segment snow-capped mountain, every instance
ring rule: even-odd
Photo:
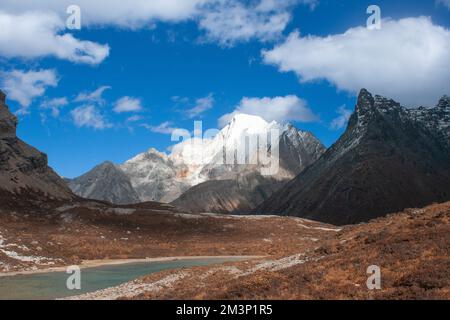
[[[191,139],[174,146],[171,155],[175,162],[183,163],[191,174],[191,180],[196,184],[213,179],[220,179],[233,178],[244,172],[255,171],[267,176],[282,178],[291,178],[318,157],[326,149],[311,133],[298,130],[290,124],[282,125],[275,122],[267,122],[260,117],[246,114],[236,114],[228,125],[210,139]],[[269,166],[274,164],[278,167],[272,172],[266,172]]]
[[[242,114],[237,114],[223,130],[209,142],[206,149],[209,162],[199,170],[200,177],[206,181],[191,188],[171,204],[196,212],[224,212],[246,213],[269,197],[285,183],[293,178],[300,172],[319,158],[326,148],[310,133],[298,130],[290,124],[282,125],[275,122],[268,123],[259,117]],[[241,158],[245,158],[252,164],[221,164],[221,157],[224,156],[233,159],[233,150],[241,150]],[[265,143],[260,144],[256,143],[252,144],[250,140],[257,141],[269,133],[273,134],[271,138],[263,139]],[[267,170],[268,166],[272,169],[275,162],[275,170]],[[258,163],[260,159],[270,160]],[[270,158],[266,155],[270,152]]]
[[[131,184],[139,197],[139,201],[154,201],[169,202],[176,199],[191,187],[212,180],[232,180],[245,174],[256,173],[277,180],[284,180],[292,178],[321,155],[325,150],[324,146],[310,133],[298,130],[291,125],[281,125],[275,122],[268,122],[257,116],[238,114],[221,131],[206,131],[204,135],[187,139],[173,146],[170,155],[151,149],[117,166],[129,179]],[[76,193],[88,197],[89,186],[85,186],[85,190],[73,189]],[[269,172],[273,167],[277,170]],[[107,186],[106,193],[110,192]],[[106,181],[105,186],[110,183]]]
[[[364,221],[411,207],[420,207],[435,202],[450,200],[450,100],[445,95],[435,108],[406,109],[395,101],[379,96],[373,96],[364,88],[359,95],[355,111],[350,118],[347,129],[337,142],[326,151],[316,162],[301,173],[252,212],[259,214],[276,214],[291,215],[338,224],[349,224]]]

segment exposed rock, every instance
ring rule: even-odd
[[[105,162],[97,166],[87,173],[69,182],[69,186],[75,194],[85,198],[91,199],[108,201],[112,203],[121,204],[130,204],[140,202],[138,194],[134,190],[128,177],[119,167],[110,162]]]
[[[448,98],[443,98],[436,108],[406,109],[395,101],[378,96],[373,97],[368,91],[363,89],[359,96],[356,108],[343,135],[317,162],[305,170],[256,209],[253,213],[290,215],[313,219],[336,224],[347,224],[365,221],[410,207],[419,207],[435,202],[442,202],[450,199],[450,147]]]
[[[213,180],[205,182],[191,188],[180,196],[179,198],[172,202],[173,205],[196,213],[206,212],[207,213],[232,213],[236,214],[247,213],[268,198],[286,182],[285,180],[279,180],[269,177],[265,177],[256,172],[245,174],[234,179],[222,180]]]
[[[120,167],[129,178],[135,191],[138,195],[140,201],[154,201],[169,202],[177,198],[183,192],[189,188],[188,182],[184,181],[182,173],[185,168],[181,165],[178,166],[166,155],[152,148],[146,152],[140,154],[124,163]]]
[[[17,117],[10,112],[8,107],[5,103],[5,94],[0,91],[0,181],[2,192],[16,193],[29,192],[61,199],[65,199],[74,197],[64,180],[55,173],[48,165],[47,156],[16,137],[16,130],[18,122]]]

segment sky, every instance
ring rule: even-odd
[[[171,133],[178,128],[193,131],[195,121],[202,121],[204,130],[223,127],[232,116],[239,112],[259,115],[268,121],[290,122],[300,129],[312,132],[328,147],[341,135],[354,108],[358,91],[363,87],[374,93],[390,97],[408,107],[435,105],[441,96],[450,93],[450,0],[371,1],[353,0],[138,0],[116,1],[96,0],[60,1],[2,0],[0,4],[0,89],[8,93],[7,104],[19,118],[18,136],[48,155],[50,165],[62,176],[72,178],[80,175],[106,160],[121,163],[152,147],[165,152],[176,142],[171,141]],[[381,21],[379,27],[367,22],[374,12],[366,13],[369,5],[378,5]],[[77,19],[77,11],[69,7],[76,2],[81,18]]]

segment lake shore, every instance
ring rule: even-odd
[[[87,260],[84,261],[79,265],[80,269],[92,268],[105,266],[112,265],[119,265],[135,263],[169,262],[173,261],[201,259],[219,259],[234,260],[232,259],[241,260],[250,260],[255,259],[264,258],[264,256],[177,256],[175,257],[160,257],[154,258],[132,259],[109,259]],[[65,272],[69,266],[63,266],[61,267],[53,267],[34,270],[20,271],[0,273],[0,277],[8,277],[22,275],[29,275],[46,273],[55,272]]]

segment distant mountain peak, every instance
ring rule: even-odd
[[[372,94],[366,89],[361,89],[357,100],[357,107],[356,112],[362,112],[362,111],[371,109],[374,105],[374,98]]]
[[[98,164],[98,168],[105,168],[112,167],[116,167],[116,165],[110,161],[106,161],[102,162],[99,166]]]
[[[260,123],[267,123],[268,122],[261,117],[260,116],[243,113],[238,113],[236,114],[235,114],[230,122],[231,123],[238,122],[242,123],[249,124],[253,121],[256,121]]]

